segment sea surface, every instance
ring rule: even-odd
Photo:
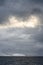
[[[10,56],[0,56],[0,65],[43,65],[43,57],[29,57],[31,56],[27,57],[22,57]]]

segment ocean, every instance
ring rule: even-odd
[[[15,56],[0,56],[0,65],[43,65],[43,57],[29,57],[31,56],[27,57],[21,57],[17,56],[19,57]]]

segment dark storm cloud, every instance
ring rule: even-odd
[[[42,14],[42,10],[39,8],[33,8],[32,12],[30,13],[33,14],[39,14],[37,15]]]
[[[24,20],[28,18],[31,14],[37,14],[38,15],[43,13],[43,7],[42,9],[41,5],[33,3],[35,2],[33,1],[37,2],[35,1],[37,0],[0,0],[0,24],[4,23],[5,24],[9,17],[10,16],[15,16],[18,20],[18,18],[22,20]],[[39,1],[41,0],[38,0],[37,3]],[[41,1],[42,2],[42,0]]]
[[[1,8],[0,6],[0,24],[3,24],[1,23],[5,24],[7,22],[5,21],[9,19],[8,18],[9,14],[8,16],[9,13],[7,9],[3,7]]]
[[[36,3],[41,4],[43,3],[43,0],[31,0],[31,1]]]
[[[5,0],[0,0],[0,6],[3,6],[5,4]]]

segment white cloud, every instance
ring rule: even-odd
[[[27,56],[25,54],[15,53],[15,54],[10,55],[12,56]]]

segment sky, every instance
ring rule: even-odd
[[[0,0],[0,56],[43,56],[43,0]]]

